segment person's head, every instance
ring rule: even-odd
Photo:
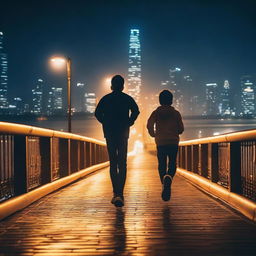
[[[124,78],[120,75],[116,75],[112,78],[111,83],[111,87],[112,91],[117,91],[121,92],[124,88]]]
[[[163,90],[159,95],[159,101],[160,105],[172,105],[173,99],[173,94],[168,90]]]

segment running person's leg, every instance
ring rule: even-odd
[[[166,150],[168,157],[168,169],[167,173],[164,177],[164,188],[162,193],[162,197],[164,201],[166,201],[170,200],[171,196],[171,188],[172,182],[176,172],[176,160],[178,149],[178,145],[174,144],[169,144],[171,145],[166,145]]]
[[[123,193],[126,179],[127,167],[127,152],[128,142],[128,138],[120,138],[118,142],[118,150],[117,148],[118,154],[117,160],[118,168],[118,183],[119,187],[118,190],[118,194],[123,197]]]
[[[177,166],[176,162],[178,150],[178,145],[176,144],[171,144],[169,145],[168,146],[168,171],[167,173],[173,177],[175,176],[176,172],[176,166]]]
[[[106,138],[108,152],[110,164],[110,175],[113,189],[114,197],[118,192],[118,174],[117,157],[117,140],[114,138]]]
[[[161,182],[162,184],[163,182],[163,178],[166,173],[167,169],[167,156],[166,152],[165,145],[159,145],[161,146],[157,146],[157,150],[158,166],[158,170]]]

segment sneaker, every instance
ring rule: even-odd
[[[112,204],[114,204],[116,198],[115,194],[112,198],[111,203]]]
[[[172,178],[171,176],[167,174],[167,175],[164,176],[163,180],[163,184],[162,197],[163,201],[169,201],[171,196],[171,190]]]
[[[124,206],[124,200],[122,196],[116,196],[114,202],[113,203],[116,207],[120,207]]]

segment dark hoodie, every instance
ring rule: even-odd
[[[161,105],[163,106],[159,106],[155,111],[154,110],[148,120],[147,124],[147,128],[149,133],[152,137],[155,137],[155,141],[157,145],[178,144],[179,142],[179,134],[181,134],[184,130],[182,119],[180,114],[174,107],[166,105]]]

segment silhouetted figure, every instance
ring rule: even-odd
[[[120,207],[124,205],[124,201],[123,192],[126,178],[127,164],[127,150],[129,134],[129,128],[133,125],[139,114],[138,106],[132,97],[122,92],[124,88],[124,80],[122,76],[116,74],[111,81],[111,86],[112,92],[106,95],[101,99],[96,108],[95,115],[98,121],[102,123],[107,145],[110,163],[110,173],[114,195],[111,202],[116,206]]]
[[[155,140],[157,147],[158,169],[161,181],[163,185],[162,195],[162,199],[166,201],[170,200],[171,192],[171,186],[173,178],[176,172],[176,160],[178,149],[179,140],[179,136],[184,130],[182,119],[180,114],[175,108],[171,106],[173,101],[173,94],[168,90],[163,90],[159,95],[159,99],[160,105],[157,109],[153,111],[148,120],[147,124],[147,128],[150,135],[155,138]],[[168,160],[168,166],[167,163],[167,158]]]

